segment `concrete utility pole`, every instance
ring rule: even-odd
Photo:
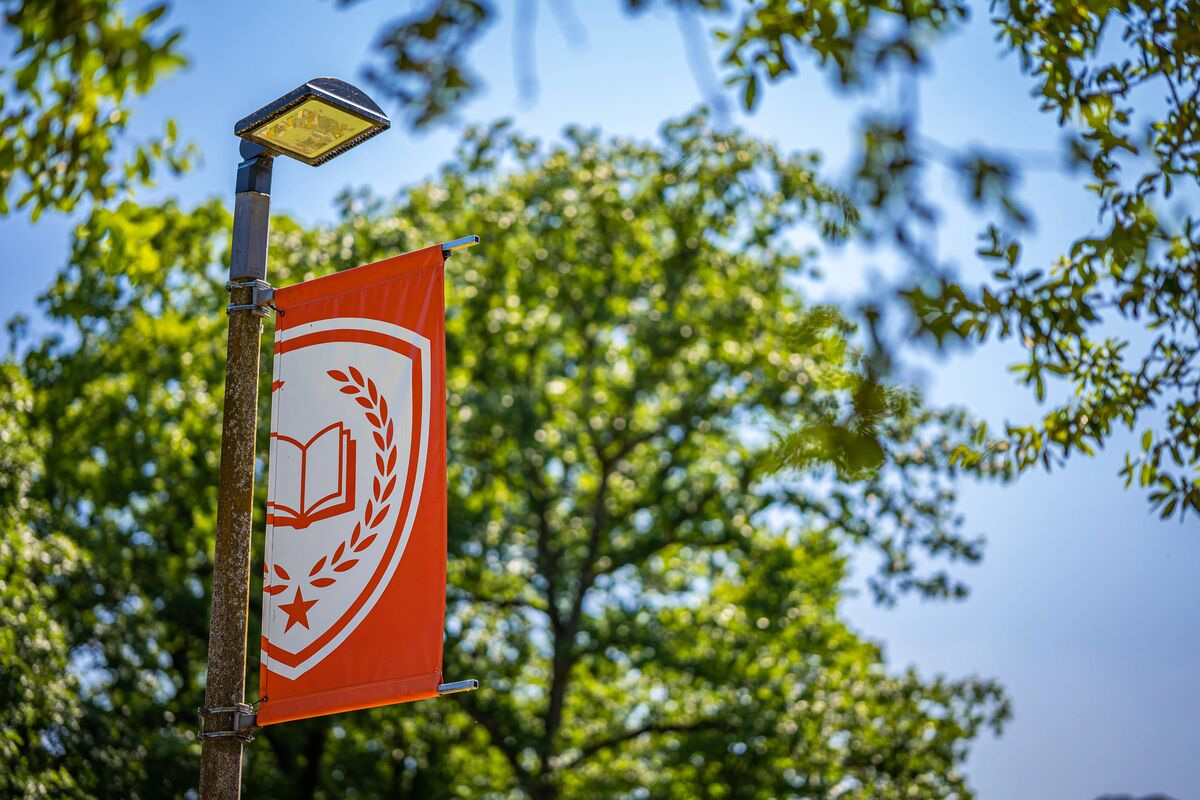
[[[200,797],[204,800],[237,800],[240,796],[242,748],[256,724],[256,712],[245,702],[245,684],[260,343],[263,317],[269,316],[273,291],[266,281],[272,163],[278,154],[318,167],[390,127],[388,116],[362,90],[336,78],[321,77],[312,79],[234,124],[234,134],[242,139],[237,177],[228,289],[230,293],[225,399],[223,422],[205,703],[202,709]]]
[[[241,153],[245,160],[238,166],[229,285],[230,296],[225,399],[223,415],[219,489],[205,701],[202,732],[200,792],[202,800],[237,800],[240,796],[242,749],[254,720],[252,709],[244,703],[245,685],[260,344],[262,321],[270,295],[266,277],[272,155],[259,145],[243,141]]]

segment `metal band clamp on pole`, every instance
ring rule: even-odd
[[[200,740],[219,738],[237,738],[244,742],[252,742],[255,738],[249,733],[257,728],[257,715],[250,705],[243,703],[239,703],[231,706],[222,706],[202,708],[197,709],[201,722],[201,732],[199,736]],[[204,730],[205,717],[219,714],[232,714],[231,729]]]
[[[239,304],[231,303],[226,307],[227,315],[237,311],[250,311],[259,317],[268,317],[273,306],[274,290],[272,286],[264,280],[251,278],[236,280],[231,280],[226,283],[226,290],[231,292],[237,289],[252,288],[252,298],[250,303]]]

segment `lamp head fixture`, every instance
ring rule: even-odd
[[[390,127],[390,120],[380,107],[358,88],[339,79],[320,76],[307,82],[236,123],[234,133],[243,139],[260,145],[273,153],[285,155],[313,166],[318,166],[349,150]]]

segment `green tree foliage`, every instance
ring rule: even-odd
[[[0,72],[0,215],[10,213],[14,199],[18,209],[28,207],[34,220],[46,209],[70,211],[86,198],[101,203],[134,186],[149,183],[159,162],[175,172],[187,168],[191,149],[177,146],[174,122],[168,121],[163,135],[141,144],[126,144],[123,137],[131,116],[130,104],[185,61],[178,51],[179,32],[161,33],[165,4],[156,5],[131,19],[125,17],[117,0],[2,0],[5,31],[14,41],[13,51]]]
[[[457,53],[481,34],[494,13],[490,5],[479,0],[438,0],[428,11],[398,21],[382,30],[378,46],[381,63],[368,65],[367,78],[378,88],[397,101],[410,122],[418,128],[443,118],[455,106],[474,94],[479,89],[479,79]],[[341,0],[346,5],[353,0]]]
[[[1199,346],[1194,215],[1166,207],[1172,194],[1196,189],[1199,9],[1195,0],[1110,0],[1101,3],[1041,5],[993,0],[991,24],[1069,138],[1069,158],[1088,172],[1087,187],[1096,195],[1100,227],[1079,233],[1054,265],[1021,265],[1021,240],[1030,221],[1014,192],[1021,160],[994,150],[950,148],[923,135],[915,113],[916,79],[940,39],[960,29],[972,7],[962,0],[897,3],[893,0],[754,0],[736,8],[723,0],[678,0],[658,5],[713,21],[724,77],[748,110],[754,108],[765,85],[797,73],[806,61],[830,73],[849,95],[895,80],[902,88],[897,106],[867,110],[849,195],[866,214],[866,232],[887,236],[911,257],[915,272],[898,293],[918,332],[944,346],[993,338],[1018,340],[1029,353],[1013,370],[1049,408],[1040,420],[979,433],[979,444],[959,451],[962,465],[1017,473],[1038,464],[1048,468],[1075,453],[1092,454],[1120,428],[1143,428],[1141,451],[1126,455],[1126,484],[1139,483],[1164,516],[1200,509],[1197,352]],[[163,4],[126,23],[113,0],[7,0],[5,21],[18,36],[17,63],[0,95],[0,214],[17,192],[17,207],[72,209],[84,196],[106,201],[120,189],[150,179],[156,160],[180,170],[188,161],[169,123],[165,137],[138,147],[121,169],[113,169],[114,150],[128,121],[128,102],[180,63],[177,33],[156,37]],[[482,86],[468,64],[471,46],[495,19],[499,7],[482,0],[438,0],[385,28],[367,75],[377,88],[400,102],[411,124],[423,126],[444,118]],[[965,201],[993,213],[979,255],[996,265],[990,279],[957,278],[933,256],[938,205],[924,191],[924,179],[935,165],[960,175]],[[532,48],[537,0],[524,0],[516,6],[525,49]],[[791,441],[780,451],[781,464],[804,464],[812,434]],[[652,0],[619,0],[619,7],[633,14],[655,5]],[[1113,320],[1129,321],[1136,336],[1113,333]],[[893,307],[891,296],[874,298],[873,307]],[[559,19],[567,6],[550,3]]]
[[[1019,54],[1022,71],[1033,78],[1044,109],[1055,114],[1097,200],[1098,227],[1075,238],[1053,265],[1022,265],[1020,218],[1010,215],[987,228],[979,255],[996,266],[991,280],[981,288],[944,278],[933,285],[918,286],[905,294],[923,330],[940,339],[1016,338],[1029,353],[1014,369],[1040,400],[1065,387],[1041,421],[1012,426],[962,455],[968,463],[1002,452],[1013,470],[1054,463],[1075,452],[1092,453],[1119,427],[1143,427],[1140,452],[1125,455],[1126,485],[1139,482],[1163,517],[1200,511],[1200,269],[1197,259],[1200,219],[1171,198],[1192,198],[1200,183],[1200,153],[1196,150],[1200,105],[1200,4],[1193,2],[1108,2],[1072,5],[1056,10],[1025,4],[997,5],[995,21],[1007,44]],[[1116,321],[1128,321],[1137,332],[1132,336],[1113,330]],[[991,194],[1011,206],[1003,183]]]
[[[61,584],[77,569],[77,551],[64,536],[33,528],[33,522],[45,517],[28,497],[37,462],[37,441],[29,434],[27,418],[31,402],[29,387],[13,364],[0,365],[0,764],[0,797],[73,797],[79,793],[70,771],[64,767],[61,757],[66,739],[75,728],[79,714],[77,681],[68,673],[66,634],[53,612]]]
[[[914,268],[895,294],[871,297],[872,313],[905,308],[918,335],[944,346],[995,339],[1018,341],[1028,354],[1012,369],[1047,409],[1040,419],[979,432],[977,444],[958,453],[963,464],[1018,473],[1034,466],[1053,467],[1075,453],[1092,454],[1120,429],[1142,429],[1141,450],[1126,456],[1125,484],[1139,483],[1163,517],[1200,510],[1200,364],[1200,287],[1196,257],[1200,219],[1171,198],[1194,199],[1200,168],[1196,145],[1200,122],[1200,4],[1193,0],[1115,0],[1053,4],[992,0],[991,21],[1001,48],[1032,81],[1041,110],[1054,115],[1067,142],[1062,164],[1080,170],[1081,181],[1096,198],[1097,227],[1074,233],[1062,255],[1051,264],[1024,265],[1020,256],[1030,220],[1015,192],[1023,159],[1004,152],[1001,142],[987,149],[948,146],[925,135],[916,112],[920,72],[935,55],[938,42],[962,28],[974,6],[962,0],[752,0],[737,5],[717,0],[680,0],[659,5],[711,20],[724,78],[746,109],[753,109],[766,85],[798,73],[809,63],[832,76],[851,99],[885,84],[898,86],[896,103],[867,106],[847,193],[865,213],[866,233],[895,244]],[[440,0],[392,29],[381,41],[387,77],[382,86],[404,85],[419,125],[443,117],[480,85],[466,67],[470,45],[498,12],[498,7],[461,0]],[[981,233],[980,261],[995,266],[990,277],[958,276],[936,257],[938,202],[924,188],[931,172],[944,169],[959,177],[963,201],[991,217]],[[804,462],[803,440],[781,449],[782,463]],[[650,0],[621,0],[620,7],[633,13],[655,4]]]
[[[61,588],[54,615],[66,629],[74,662],[92,690],[82,695],[83,723],[65,739],[71,773],[87,795],[146,798],[178,795],[195,778],[181,767],[199,754],[194,731],[206,653],[208,597],[219,459],[219,403],[223,378],[223,321],[210,310],[220,308],[213,261],[227,248],[229,215],[215,203],[186,212],[172,205],[143,209],[127,202],[112,210],[96,209],[73,246],[70,263],[44,298],[43,311],[63,324],[62,333],[40,343],[25,356],[24,370],[33,382],[35,397],[30,423],[45,435],[41,449],[42,471],[31,495],[45,504],[47,516],[39,527],[63,533],[86,557],[86,563]]]
[[[845,321],[828,308],[804,306],[790,279],[807,267],[786,236],[801,224],[838,239],[853,221],[843,198],[816,179],[813,158],[785,153],[737,134],[716,134],[697,117],[668,126],[657,147],[573,130],[562,145],[541,146],[500,127],[470,133],[453,165],[394,200],[349,195],[337,225],[310,231],[278,218],[272,234],[271,279],[279,286],[476,231],[485,245],[448,264],[449,578],[446,673],[483,681],[479,693],[268,728],[247,751],[246,786],[251,796],[308,797],[969,797],[961,765],[981,726],[1000,726],[1008,707],[994,683],[891,672],[879,648],[851,632],[839,614],[850,555],[869,547],[881,555],[876,591],[953,592],[939,559],[976,559],[977,544],[963,538],[954,513],[948,456],[963,419],[924,408],[910,391],[872,433],[889,464],[859,480],[781,480],[774,475],[769,433],[797,420],[815,429],[840,427],[867,372]],[[82,225],[68,266],[43,302],[62,335],[31,344],[22,366],[34,393],[28,426],[46,439],[31,500],[45,504],[38,528],[63,532],[84,556],[52,600],[75,660],[87,660],[80,724],[63,732],[59,760],[89,796],[177,797],[195,783],[195,709],[200,704],[217,470],[228,214],[214,203],[193,208],[125,204]],[[812,458],[854,471],[858,463],[834,437]],[[268,391],[262,391],[264,453]]]

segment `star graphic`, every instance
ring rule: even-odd
[[[316,604],[317,600],[304,600],[300,587],[297,587],[296,593],[292,602],[280,605],[279,609],[283,611],[288,617],[288,621],[285,627],[285,633],[296,623],[303,625],[306,629],[309,627],[307,615],[310,608]]]

